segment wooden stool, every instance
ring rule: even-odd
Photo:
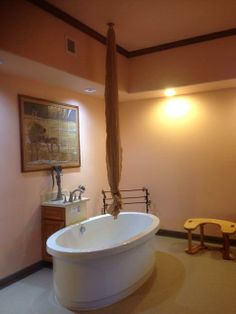
[[[204,225],[207,224],[213,224],[218,225],[221,229],[222,234],[223,238],[223,242],[222,255],[223,259],[228,259],[226,260],[234,259],[234,257],[230,252],[230,248],[229,235],[236,233],[236,223],[228,221],[215,219],[199,218],[193,218],[187,220],[184,225],[184,229],[188,231],[188,249],[185,250],[189,254],[194,254],[203,249],[208,249],[208,248],[204,243]],[[200,244],[195,246],[192,245],[192,231],[196,229],[198,227],[200,227]]]

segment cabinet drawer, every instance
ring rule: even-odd
[[[42,209],[42,219],[60,220],[65,220],[65,208],[57,207],[51,207],[43,206]]]

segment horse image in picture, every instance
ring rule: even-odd
[[[40,158],[40,152],[46,144],[47,148],[48,153],[59,153],[60,151],[59,141],[57,137],[50,137],[48,136],[46,128],[39,123],[34,121],[30,128],[28,133],[28,137],[30,146],[31,160],[39,160]]]

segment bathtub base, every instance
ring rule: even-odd
[[[102,299],[86,302],[66,302],[61,298],[57,296],[55,296],[57,301],[64,307],[72,311],[87,310],[94,310],[108,306],[120,301],[125,298],[131,294],[143,285],[152,274],[154,270],[154,269],[155,264],[143,277],[134,284],[126,289],[116,294]]]
[[[64,306],[76,310],[88,310],[110,305],[124,298],[141,286],[151,273],[155,264],[155,254],[151,239],[140,245],[126,251],[108,257],[91,260],[69,262],[55,258],[53,260],[54,284],[54,289],[57,300]]]

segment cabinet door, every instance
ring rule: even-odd
[[[43,221],[45,219],[57,220],[64,221],[65,219],[65,208],[63,207],[58,207],[46,206],[42,206],[42,217]]]
[[[44,220],[46,219],[42,220],[42,254],[43,260],[48,261],[52,261],[52,257],[46,252],[46,242],[49,237],[54,233],[60,229],[64,228],[65,227],[65,223],[66,222],[62,221]]]

